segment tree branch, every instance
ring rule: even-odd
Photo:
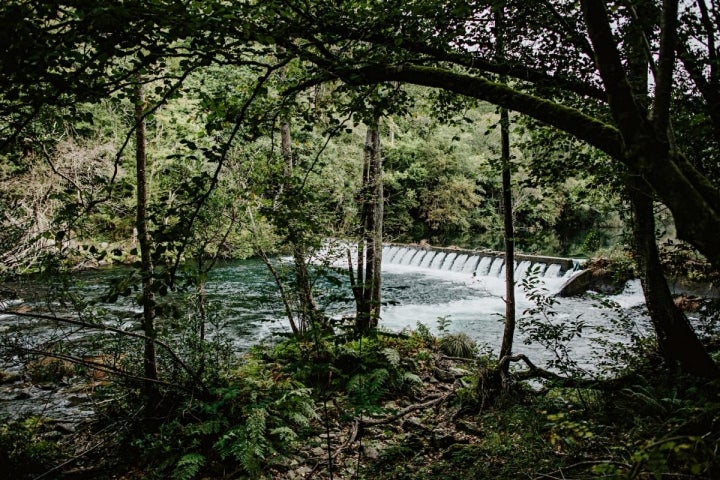
[[[587,115],[576,109],[524,93],[505,85],[488,80],[482,77],[455,72],[441,67],[430,67],[406,64],[399,65],[372,65],[352,70],[337,70],[325,77],[325,81],[335,78],[341,78],[348,83],[355,85],[378,83],[388,81],[398,81],[436,88],[440,88],[474,98],[487,101],[496,105],[525,114],[569,133],[615,158],[623,159],[623,148],[620,134],[616,128],[597,119]],[[316,77],[315,82],[321,83],[321,79]]]
[[[616,122],[624,138],[635,138],[642,129],[645,120],[635,102],[631,87],[626,76],[617,47],[618,43],[613,36],[604,2],[600,0],[581,0],[585,20],[595,53],[595,62],[606,89],[610,107]]]
[[[150,339],[145,335],[99,324],[95,324],[77,319],[72,319],[36,313],[20,312],[9,310],[2,310],[2,313],[27,318],[34,318],[53,321],[95,330],[111,332],[134,338],[141,339],[146,341]],[[160,340],[153,339],[154,342],[164,348],[178,365],[189,374],[201,389],[205,395],[209,395],[209,390],[202,380],[197,375],[177,354],[168,344]]]
[[[657,134],[665,136],[669,126],[669,113],[673,82],[673,73],[675,65],[675,47],[677,40],[677,26],[678,0],[663,0],[663,13],[661,23],[661,33],[659,59],[657,67],[656,84],[654,102],[652,110],[652,118]]]

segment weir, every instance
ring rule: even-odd
[[[499,277],[504,276],[507,267],[504,252],[488,250],[472,250],[449,247],[438,247],[423,245],[415,245],[387,243],[383,245],[383,264],[405,265],[447,271],[467,273],[477,276],[486,276]],[[536,255],[516,254],[513,266],[516,278],[522,278],[531,270],[536,271],[539,276],[545,278],[562,277],[578,268],[579,264],[577,260],[566,258]]]

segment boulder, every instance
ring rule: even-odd
[[[579,271],[574,274],[567,280],[558,293],[559,296],[566,297],[581,295],[589,290],[604,294],[616,294],[622,292],[627,279],[618,280],[609,270],[601,268],[596,269],[588,268]]]

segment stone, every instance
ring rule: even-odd
[[[363,452],[364,457],[370,460],[376,460],[380,457],[380,453],[377,448],[376,448],[372,446],[368,446],[364,447]]]

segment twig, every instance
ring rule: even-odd
[[[84,450],[71,458],[47,471],[34,478],[33,480],[40,480],[52,474],[73,463],[84,456],[102,446],[110,440],[117,440],[117,435],[113,435],[111,436],[106,436],[106,438],[95,445]],[[139,414],[142,409],[139,409],[133,416],[133,418]],[[107,427],[98,432],[101,433],[102,431],[107,429]],[[125,428],[127,428],[127,424],[130,422],[126,422]],[[122,426],[120,430],[124,429]]]
[[[99,324],[95,324],[76,319],[72,319],[35,313],[25,313],[14,311],[0,311],[0,313],[5,313],[19,317],[34,318],[59,322],[102,331],[106,331],[144,340],[150,339],[145,335]],[[178,365],[190,375],[206,396],[210,396],[209,390],[202,380],[197,375],[178,355],[167,343],[157,339],[152,339],[152,341],[164,348]]]
[[[441,403],[447,399],[453,392],[442,395],[433,395],[429,396],[430,400],[424,402],[411,405],[402,409],[396,413],[386,417],[374,419],[363,419],[359,417],[354,419],[350,431],[350,435],[343,444],[334,451],[329,460],[318,461],[310,472],[305,476],[305,480],[312,478],[321,466],[336,458],[341,453],[349,448],[356,440],[361,426],[375,426],[392,422],[414,411],[428,408]]]

